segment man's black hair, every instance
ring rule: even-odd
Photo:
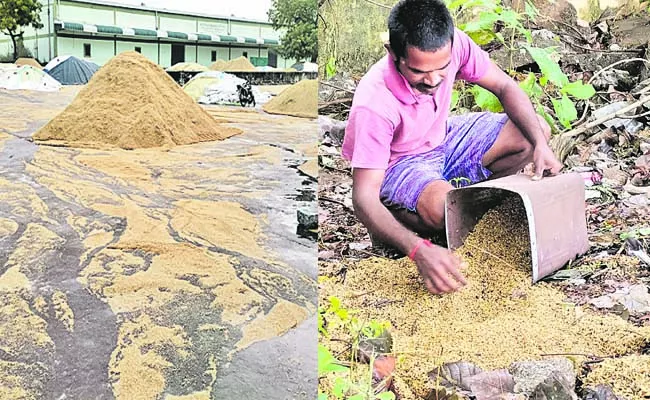
[[[394,53],[400,58],[406,56],[406,49],[408,45],[415,47],[422,51],[436,51],[448,44],[453,42],[454,27],[452,18],[446,5],[441,0],[400,0],[392,9],[388,19],[389,37],[390,45]]]

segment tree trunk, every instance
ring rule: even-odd
[[[11,31],[9,31],[9,34],[13,44],[14,56],[14,62],[17,60],[18,56],[17,39],[16,41],[17,35]]]

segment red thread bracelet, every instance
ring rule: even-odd
[[[429,248],[432,245],[430,241],[426,239],[422,239],[417,243],[411,252],[408,257],[412,260],[414,260],[415,255],[417,251],[421,246],[422,244],[426,244]]]

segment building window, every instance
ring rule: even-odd
[[[142,50],[141,47],[135,47],[135,51],[139,53],[141,53]]]
[[[214,62],[217,60],[217,51],[213,50],[212,52],[211,50],[211,61]]]
[[[248,55],[248,54],[245,50],[243,53],[243,57],[246,57],[247,59]]]
[[[84,57],[91,57],[91,44],[85,43],[84,46]]]

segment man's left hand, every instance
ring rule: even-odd
[[[532,179],[535,180],[541,180],[545,171],[550,171],[550,175],[555,175],[562,169],[563,165],[556,157],[547,143],[542,143],[535,147],[533,155],[533,160],[535,168],[535,173]]]

